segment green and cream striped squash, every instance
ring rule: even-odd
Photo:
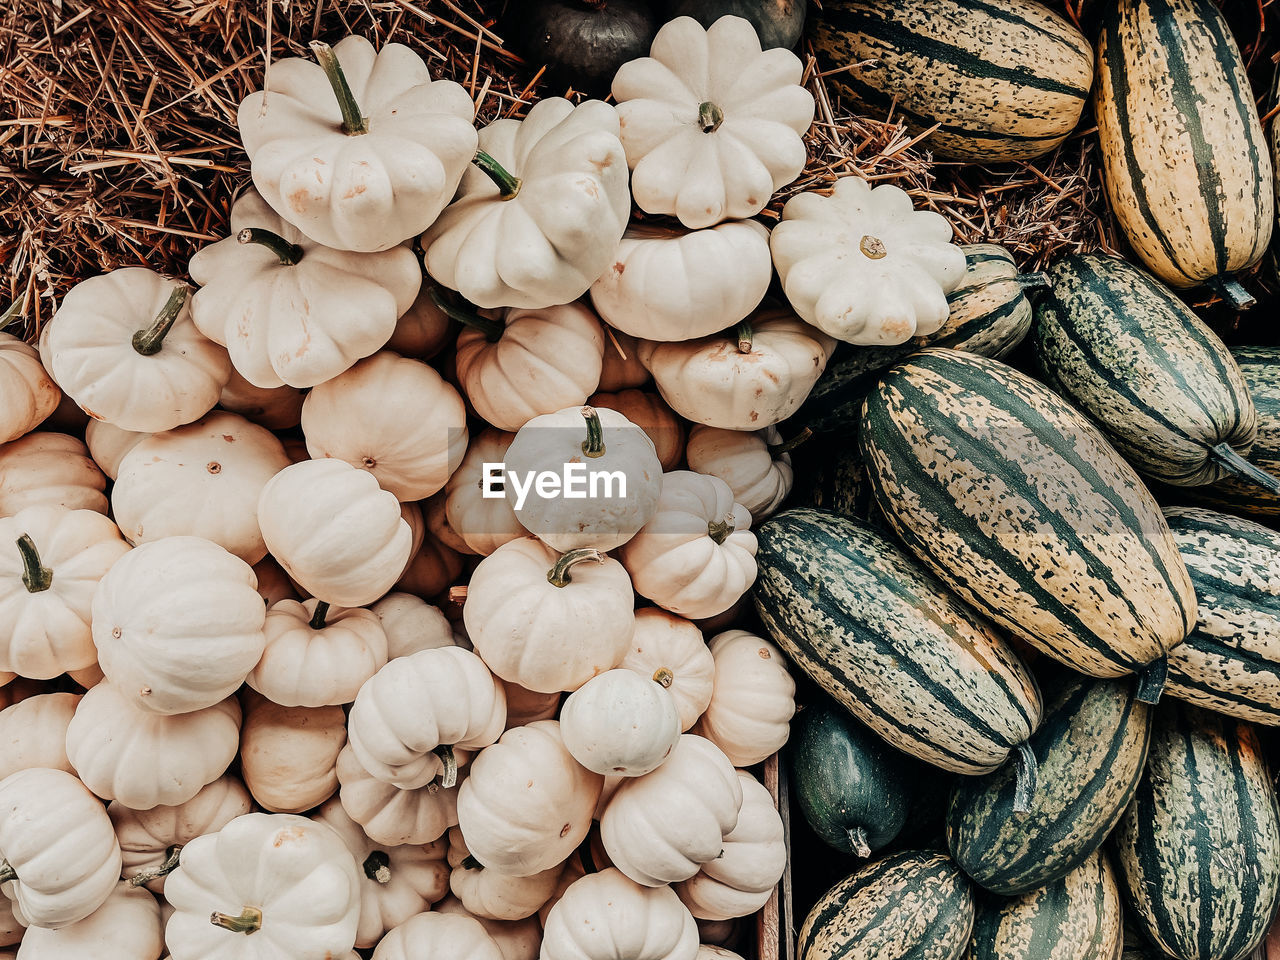
[[[1061,144],[1076,126],[1088,97],[1093,77],[1093,54],[1088,41],[1074,26],[1042,4],[1026,0],[825,0],[813,41],[821,69],[832,72],[826,81],[865,114],[902,116],[916,133],[938,126],[924,144],[940,156],[969,161],[992,162],[1039,157]]]
[[[875,500],[905,545],[966,601],[1043,652],[1088,675],[1115,676],[1152,667],[1143,698],[1157,698],[1164,655],[1187,635],[1195,620],[1195,599],[1188,575],[1157,504],[1135,473],[1092,423],[1046,387],[1000,362],[963,353],[929,348],[888,372],[865,402],[860,442]]]
[[[1115,446],[1140,473],[1169,484],[1188,486],[1208,484],[1237,471],[1257,435],[1257,416],[1242,374],[1223,342],[1177,296],[1144,271],[1115,257],[1076,254],[1062,257],[1049,267],[1052,287],[1036,304],[1032,343],[1039,369],[1046,383],[1097,422]]]
[[[981,898],[977,904],[974,928],[966,958],[970,960],[1115,960],[1123,944],[1123,921],[1121,899],[1111,865],[1103,851],[1095,851],[1079,866],[1064,877],[1038,889],[1012,899]]]
[[[792,660],[842,706],[896,748],[942,768],[964,774],[982,774],[1000,766],[1023,745],[1040,721],[1041,699],[1033,677],[997,633],[884,536],[848,518],[812,509],[789,509],[770,518],[757,530],[758,546],[754,601],[766,630]]]
[[[1135,251],[1159,279],[1180,290],[1208,282],[1240,307],[1253,300],[1230,276],[1255,264],[1265,252],[1274,227],[1275,205],[1272,165],[1250,85],[1235,39],[1213,0],[1114,0],[1104,5],[1097,56],[1098,70],[1094,107],[1103,159],[1104,184],[1113,211]]]
[[[969,940],[975,916],[974,896],[969,881],[945,854],[925,851],[899,853],[863,867],[828,890],[808,913],[799,932],[797,948],[798,960],[959,960]]]
[[[1157,710],[1147,768],[1134,798],[1113,835],[1114,862],[1133,918],[1148,938],[1167,953],[1182,960],[1242,960],[1262,941],[1280,902],[1280,813],[1255,727],[1169,698]]]
[[[1166,516],[1197,593],[1198,622],[1184,643],[1170,651],[1167,692],[1205,708],[1270,727],[1280,725],[1280,533],[1246,519],[1194,507],[1166,508]]]
[[[1027,893],[1063,878],[1101,847],[1134,795],[1147,757],[1153,708],[1136,700],[1133,679],[1128,677],[1102,680],[1073,676],[1048,700],[1043,721],[1029,742],[1038,763],[1039,785],[1028,812],[1015,816],[1013,778],[1005,769],[979,778],[961,778],[953,789],[947,816],[947,842],[953,858],[977,884],[999,895],[1010,896]]]

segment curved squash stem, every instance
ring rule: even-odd
[[[745,319],[737,325],[735,332],[737,340],[738,349],[740,353],[747,354],[752,351],[753,345],[754,330],[750,320]]]
[[[150,870],[144,871],[128,879],[129,885],[133,887],[142,886],[152,881],[160,879],[171,873],[179,864],[181,852],[183,847],[180,843],[166,849],[166,859],[158,866]]]
[[[652,680],[664,688],[670,688],[674,681],[674,672],[668,667],[664,666],[657,669],[652,676]]]
[[[847,831],[847,838],[849,842],[850,848],[854,855],[860,858],[865,859],[869,858],[873,852],[869,846],[865,829],[861,826]]]
[[[368,133],[368,125],[350,88],[344,72],[332,47],[321,41],[312,41],[310,45],[331,86],[343,117],[342,128],[347,135],[360,135]]]
[[[144,356],[152,356],[159,352],[167,335],[174,324],[188,296],[188,287],[184,284],[179,284],[171,292],[163,308],[150,327],[136,331],[132,338],[132,345],[136,352]]]
[[[1238,282],[1231,277],[1219,276],[1206,281],[1206,285],[1238,312],[1252,308],[1256,303],[1256,298],[1252,295]]]
[[[6,858],[0,861],[0,883],[10,882],[18,879],[18,874]]]
[[[494,158],[484,151],[478,151],[472,161],[482,172],[486,174],[499,189],[501,199],[505,201],[515,198],[521,190],[522,180],[509,172]]]
[[[708,535],[717,545],[722,544],[735,529],[735,522],[732,512],[720,520],[712,521],[708,523]]]
[[[49,568],[43,566],[35,544],[29,534],[24,533],[17,539],[16,544],[22,559],[23,569],[22,580],[29,593],[38,593],[49,589],[53,579],[53,571]]]
[[[252,227],[241,230],[237,235],[237,242],[241,244],[257,244],[265,247],[278,257],[282,265],[295,265],[300,262],[304,255],[303,248],[299,245],[288,241],[274,232],[261,228]]]
[[[469,870],[484,869],[483,865],[471,855],[467,855],[462,861],[460,865],[463,869]]]
[[[1051,285],[1048,275],[1042,272],[1031,272],[1017,275],[1015,280],[1023,289],[1046,288]]]
[[[1249,462],[1227,443],[1223,442],[1210,447],[1210,453],[1217,462],[1241,478],[1252,481],[1272,493],[1280,493],[1280,479]]]
[[[458,766],[452,745],[437,746],[433,752],[439,757],[443,765],[443,770],[440,776],[441,786],[447,789],[455,786],[457,782]]]
[[[325,628],[327,618],[330,608],[330,603],[323,601],[319,601],[309,622],[309,626],[313,629],[320,630]]]
[[[441,294],[439,288],[432,286],[428,292],[432,301],[446,316],[482,333],[492,343],[500,339],[505,328],[504,322],[484,317],[469,305],[464,308],[452,303]]]
[[[382,850],[374,850],[367,856],[362,865],[363,871],[368,879],[384,885],[389,883],[392,878],[389,856]]]
[[[579,562],[589,561],[604,563],[605,556],[601,551],[591,548],[579,548],[562,554],[548,573],[547,580],[553,585],[561,588],[567,586],[571,582],[570,569]]]
[[[722,109],[715,103],[709,101],[700,103],[698,113],[698,123],[704,133],[715,133],[724,121],[724,114]]]
[[[603,435],[603,428],[598,412],[590,406],[585,406],[580,409],[587,426],[587,438],[581,445],[582,452],[586,457],[595,459],[604,455],[606,451]]]
[[[797,434],[789,440],[780,443],[767,445],[767,449],[771,457],[775,459],[784,454],[788,453],[808,440],[813,436],[812,429],[806,426]]]
[[[256,932],[262,927],[263,913],[260,908],[245,905],[240,915],[235,917],[218,912],[212,913],[210,919],[211,923],[230,932],[250,935]]]
[[[22,317],[22,300],[20,299],[11,303],[0,315],[0,332],[15,324]]]
[[[1162,657],[1157,660],[1150,662],[1138,675],[1138,682],[1135,699],[1142,703],[1155,704],[1159,702],[1167,678],[1168,668],[1168,662],[1166,657]]]
[[[1035,756],[1029,745],[1024,742],[1018,746],[1014,761],[1016,765],[1013,811],[1016,815],[1029,813],[1037,787],[1038,777],[1038,764]]]

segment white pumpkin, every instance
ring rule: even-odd
[[[675,701],[659,678],[648,679],[628,669],[614,669],[594,677],[567,697],[560,712],[561,733],[566,747],[576,760],[588,769],[603,775],[640,776],[658,767],[673,750],[681,735],[681,722]]]
[[[69,435],[39,431],[0,446],[0,516],[10,516],[29,506],[59,506],[71,509],[85,509],[104,514],[108,513],[108,501],[105,495],[106,479],[81,441]]]
[[[534,916],[555,890],[564,864],[556,864],[541,872],[525,877],[517,877],[488,868],[472,857],[459,827],[451,827],[448,837],[449,888],[469,913],[479,919],[515,921]]]
[[[249,691],[243,693],[244,717],[240,739],[240,768],[245,785],[259,806],[271,812],[295,814],[310,810],[330,798],[338,790],[337,759],[346,744],[345,716],[341,706],[283,707]]]
[[[259,387],[248,382],[233,366],[229,380],[223,388],[218,405],[222,409],[235,413],[254,423],[272,430],[287,430],[299,425],[304,397],[303,391],[292,386]]]
[[[373,613],[378,617],[386,636],[388,660],[408,655],[422,650],[454,645],[452,626],[440,609],[411,594],[395,592],[388,594],[372,606]]]
[[[580,878],[570,885],[546,917],[541,960],[694,960],[698,950],[698,934],[693,918],[668,886],[646,887],[636,884],[613,867]]]
[[[687,471],[674,471],[663,476],[663,490],[656,515],[635,537],[621,548],[618,556],[632,578],[635,591],[668,610],[688,618],[707,618],[726,610],[753,585],[756,575],[756,537],[750,530],[750,513],[734,501],[731,489],[720,479]]]
[[[677,468],[683,462],[686,442],[684,423],[657,393],[633,389],[628,389],[613,393],[597,393],[588,398],[587,405],[597,409],[604,408],[616,410],[645,432],[654,443],[657,456],[664,471]]]
[[[592,99],[576,106],[565,98],[549,97],[537,101],[522,120],[500,118],[479,131],[479,146],[486,171],[474,166],[463,175],[456,198],[422,237],[426,268],[432,277],[480,307],[544,307],[568,303],[580,297],[609,266],[630,215],[630,191],[615,107]]]
[[[0,710],[0,779],[20,770],[35,767],[56,769],[75,774],[66,754],[66,731],[80,699],[78,694],[61,692],[41,694],[29,697]]]
[[[390,590],[405,570],[412,553],[412,533],[395,496],[381,489],[373,475],[339,459],[308,460],[285,467],[263,488],[258,507],[259,523],[268,549],[294,580],[314,596],[336,605],[354,607],[372,603]]]
[[[434,369],[422,362],[383,351],[361,361],[334,378],[311,389],[302,408],[302,429],[312,458],[334,457],[371,473],[382,488],[403,501],[421,500],[441,489],[460,462],[467,447],[466,409],[460,396]]]
[[[281,444],[270,431],[230,412],[214,411],[194,423],[142,438],[120,459],[111,498],[113,514],[125,537],[134,545],[172,536],[195,536],[216,543],[251,565],[268,553],[258,525],[257,508],[261,490],[272,477],[290,463]]]
[[[42,366],[37,349],[11,334],[0,332],[0,443],[12,441],[28,433],[52,414],[60,402],[62,393]]]
[[[503,960],[503,954],[475,917],[430,912],[417,915],[389,932],[373,953],[373,960],[430,960],[447,957],[453,960]]]
[[[232,367],[226,351],[206,336],[193,323],[187,288],[143,267],[127,267],[84,280],[68,291],[42,338],[41,354],[53,379],[89,416],[131,431],[159,432],[199,419],[215,405]]]
[[[152,434],[125,430],[103,421],[90,419],[85,429],[85,443],[92,459],[106,476],[114,481],[120,462],[133,446]]]
[[[537,960],[542,940],[542,930],[537,914],[519,921],[493,920],[471,914],[457,898],[451,895],[446,897],[434,906],[435,911],[442,914],[456,914],[475,918],[497,945],[502,954],[503,960]]]
[[[757,522],[773,513],[791,491],[794,479],[790,453],[784,452],[775,455],[770,448],[780,443],[781,438],[776,428],[770,427],[757,431],[726,430],[699,424],[690,431],[686,452],[689,469],[698,473],[718,477],[730,487],[735,501],[743,506]]]
[[[751,218],[765,207],[774,192],[799,177],[807,159],[803,136],[814,118],[814,97],[800,84],[804,70],[799,57],[783,48],[763,50],[752,24],[741,17],[723,16],[708,29],[687,15],[668,22],[655,35],[649,56],[624,63],[613,80],[612,91],[618,110],[636,204],[647,213],[676,215],[685,226],[702,229],[728,218]]]
[[[744,630],[729,630],[712,638],[708,645],[715,662],[715,686],[709,705],[693,731],[717,744],[736,767],[747,767],[761,762],[782,748],[788,739],[790,721],[795,712],[795,684],[787,669],[781,652],[772,643]]]
[[[473,551],[452,527],[449,522],[446,509],[446,494],[442,491],[423,501],[421,507],[427,531],[435,538],[456,552],[465,555],[475,555]]]
[[[914,209],[908,193],[891,183],[874,187],[857,175],[838,179],[828,197],[810,191],[791,198],[783,208],[782,220],[771,233],[770,243],[775,266],[790,303],[800,317],[837,339],[860,345],[895,345],[939,330],[950,315],[946,295],[958,286],[967,271],[964,250],[951,243],[953,227],[939,212]]]
[[[687,231],[654,224],[634,224],[627,228],[611,267],[593,285],[590,292],[594,308],[610,326],[646,340],[681,341],[707,336],[738,324],[763,301],[773,275],[766,228],[754,221],[728,221],[709,229]]]
[[[455,81],[433,80],[420,55],[407,46],[391,42],[378,50],[364,37],[349,35],[333,46],[312,44],[319,64],[297,57],[271,63],[266,90],[252,92],[240,105],[237,120],[256,186],[280,215],[314,240],[337,250],[378,251],[393,247],[429,227],[451,199],[476,148],[472,97]]]
[[[164,950],[163,926],[160,905],[149,891],[120,882],[100,907],[83,920],[57,929],[29,928],[19,949],[20,960],[83,960],[89,956],[97,960],[158,960]]]
[[[481,561],[473,573],[463,611],[463,622],[476,651],[497,676],[539,693],[574,690],[595,675],[618,665],[634,632],[634,596],[629,578],[619,563],[598,551],[584,550],[561,555],[534,537],[509,542]]]
[[[336,770],[340,786],[339,799],[348,815],[363,828],[367,836],[376,843],[390,845],[431,843],[443,836],[449,827],[457,823],[457,787],[445,788],[435,781],[416,789],[402,789],[378,779],[365,770],[349,746],[339,753]]]
[[[361,906],[357,866],[340,837],[331,828],[295,815],[252,813],[236,818],[217,832],[193,839],[182,851],[180,865],[169,877],[164,895],[175,910],[166,925],[165,938],[173,960],[210,960],[217,957],[255,957],[264,960],[328,960],[353,948]]]
[[[512,506],[506,498],[504,485],[492,481],[486,488],[484,465],[503,463],[515,435],[489,427],[472,437],[462,463],[447,482],[444,506],[449,525],[462,540],[469,551],[486,556],[507,542],[524,537],[527,532],[518,519]]]

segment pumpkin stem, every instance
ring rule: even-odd
[[[698,122],[704,133],[715,133],[724,121],[724,114],[721,108],[715,103],[708,101],[700,104],[698,110]]]
[[[505,326],[502,321],[483,317],[470,305],[466,308],[458,306],[445,299],[436,286],[429,289],[429,295],[434,304],[448,317],[482,333],[491,342],[495,342],[501,338]]]
[[[295,265],[300,262],[304,254],[303,248],[299,244],[292,243],[275,233],[263,228],[252,227],[241,230],[237,235],[237,242],[241,244],[257,244],[265,247],[278,257],[282,265]]]
[[[245,905],[240,915],[235,917],[218,912],[212,913],[210,920],[212,924],[234,933],[252,934],[261,928],[264,914],[260,908]]]
[[[187,285],[176,285],[170,294],[163,308],[150,327],[136,331],[132,338],[132,345],[136,352],[144,356],[152,356],[160,351],[165,337],[170,331],[187,299],[188,291]]]
[[[850,846],[850,850],[859,858],[866,859],[872,855],[872,851],[869,845],[865,829],[861,826],[847,831],[847,837]]]
[[[1016,766],[1013,810],[1014,814],[1025,814],[1030,811],[1033,798],[1037,788],[1038,778],[1038,764],[1033,751],[1027,743],[1024,742],[1018,746],[1015,761]]]
[[[720,520],[712,521],[708,523],[708,536],[717,544],[722,544],[735,529],[735,524],[732,512]]]
[[[11,303],[0,315],[0,331],[4,330],[18,321],[22,315],[22,305],[23,301],[20,299]]]
[[[1031,272],[1029,273],[1019,274],[1015,279],[1018,284],[1025,289],[1038,288],[1046,288],[1051,285],[1048,275],[1042,272]]]
[[[158,866],[129,878],[128,883],[133,887],[142,886],[152,881],[160,879],[171,873],[179,864],[181,851],[183,847],[180,843],[166,848],[166,859]]]
[[[18,879],[18,874],[6,858],[0,861],[0,883],[10,882]]]
[[[754,333],[753,326],[749,319],[745,319],[736,326],[736,333],[738,349],[740,353],[746,354],[752,352]]]
[[[505,201],[512,199],[519,193],[522,185],[522,180],[509,172],[494,158],[484,151],[477,151],[473,163],[494,182],[500,192],[500,198]]]
[[[589,458],[595,459],[603,456],[606,451],[603,435],[603,427],[598,413],[592,406],[585,406],[580,409],[587,426],[587,438],[581,445],[582,453]]]
[[[888,251],[884,243],[880,238],[868,235],[861,236],[859,247],[860,251],[868,258],[874,260],[882,259],[887,256]]]
[[[321,41],[312,41],[310,45],[330,84],[339,106],[343,118],[342,129],[348,135],[360,135],[368,133],[368,125],[352,92],[338,59],[331,46]]]
[[[483,865],[472,855],[468,855],[463,860],[460,865],[464,869],[471,870],[484,869]]]
[[[1280,493],[1280,479],[1249,462],[1236,451],[1229,443],[1223,442],[1210,447],[1210,453],[1219,464],[1238,476],[1256,483],[1271,493]]]
[[[457,784],[458,766],[452,745],[437,746],[433,752],[439,757],[443,765],[443,770],[440,776],[441,786],[445,788],[452,788]]]
[[[557,560],[547,575],[548,582],[557,587],[563,588],[571,582],[570,569],[576,564],[583,561],[604,562],[605,556],[601,551],[591,548],[578,548],[562,554]]]
[[[17,539],[16,544],[22,558],[23,566],[22,580],[27,590],[31,593],[38,593],[49,589],[53,579],[53,571],[49,568],[43,566],[35,544],[29,534],[24,533]]]
[[[1239,283],[1231,277],[1219,276],[1206,281],[1206,285],[1233,308],[1238,311],[1244,311],[1256,305],[1256,299]]]
[[[312,629],[319,630],[326,628],[326,621],[330,608],[330,603],[323,601],[319,601],[309,622],[309,625]]]
[[[664,666],[657,669],[652,676],[652,680],[664,688],[670,688],[674,681],[674,672],[669,668]]]
[[[1139,673],[1137,689],[1135,693],[1135,699],[1142,703],[1155,704],[1159,702],[1167,678],[1168,668],[1168,662],[1166,657],[1162,657],[1150,663]]]
[[[367,878],[384,885],[390,882],[391,878],[390,862],[388,854],[380,850],[373,850],[363,862],[362,867]]]
[[[804,443],[814,435],[811,428],[806,426],[800,432],[790,439],[776,444],[768,444],[767,449],[770,455],[774,459],[789,452]]]

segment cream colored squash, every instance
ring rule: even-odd
[[[424,537],[421,547],[410,559],[405,570],[394,586],[397,591],[409,593],[425,600],[434,600],[459,579],[465,563],[462,556],[430,535]]]
[[[694,422],[734,430],[757,430],[777,423],[792,415],[806,399],[833,352],[835,341],[799,319],[788,310],[765,304],[728,334],[717,334],[680,343],[665,343],[643,340],[637,346],[639,358],[650,371],[664,400],[680,415]]]
[[[484,420],[501,430],[516,431],[534,417],[581,403],[597,389],[605,342],[600,322],[589,308],[578,301],[539,309],[507,309],[494,318],[454,310],[467,324],[458,337],[455,360],[458,379],[472,406]]]
[[[503,955],[495,942],[476,919],[461,915],[430,912],[417,915],[389,932],[373,953],[373,960],[433,960],[447,957],[451,960],[503,960]]]
[[[590,851],[590,837],[587,849],[580,848],[577,853],[564,862],[559,879],[552,894],[539,910],[537,914],[541,928],[545,929],[549,914],[568,889],[575,882],[588,874],[588,864],[594,873],[597,866]],[[593,827],[592,836],[596,833]],[[585,851],[588,855],[582,856]]]
[[[378,779],[363,768],[349,745],[339,753],[336,770],[340,786],[339,799],[348,815],[363,828],[367,836],[376,843],[391,845],[429,843],[442,837],[449,827],[457,823],[457,787],[444,788],[436,781],[416,789],[402,789]]]
[[[80,670],[68,671],[67,676],[85,690],[89,689],[101,682],[104,677],[96,661],[89,666]]]
[[[454,914],[472,917],[477,920],[497,945],[502,954],[503,960],[537,960],[542,940],[541,925],[536,915],[517,921],[506,921],[477,917],[470,913],[456,897],[449,895],[434,906],[435,911],[442,914]]]
[[[770,642],[744,630],[730,630],[713,637],[708,644],[715,662],[715,684],[711,701],[693,731],[718,745],[735,766],[746,767],[762,762],[783,747],[788,738],[790,721],[795,712],[795,684],[788,671],[782,653]]]
[[[482,560],[472,575],[462,618],[475,649],[497,676],[539,693],[574,690],[593,676],[616,666],[623,656],[634,629],[633,596],[630,582],[619,562],[597,551],[576,551],[563,555],[532,536],[507,543]]]
[[[231,375],[220,396],[218,406],[224,410],[238,414],[250,421],[271,430],[287,430],[299,425],[304,397],[303,391],[295,387],[284,385],[272,387],[258,387],[246,380],[233,367]]]
[[[449,891],[449,865],[445,862],[448,845],[443,839],[424,845],[381,846],[370,840],[359,825],[346,814],[337,798],[326,802],[311,819],[331,827],[342,839],[359,868],[361,897],[360,916],[355,943],[358,948],[373,947],[388,930],[427,910]]]
[[[316,707],[351,703],[362,685],[388,661],[388,647],[386,633],[377,615],[369,609],[334,607],[313,598],[303,602],[282,600],[267,611],[265,626],[266,644],[262,657],[246,678],[248,685],[273,702],[288,707]]]
[[[619,558],[632,578],[635,591],[668,610],[688,618],[708,618],[727,609],[753,585],[756,575],[756,537],[750,530],[751,515],[734,500],[731,489],[720,479],[687,471],[674,471],[663,476],[663,490],[657,513],[645,528],[619,550]]]
[[[412,306],[397,321],[395,330],[384,348],[401,355],[426,360],[431,359],[456,340],[457,326],[440,307],[431,293],[439,289],[433,283],[424,283]]]
[[[0,332],[0,443],[12,441],[28,433],[50,416],[61,401],[61,391],[45,371],[36,348],[9,334]]]
[[[78,694],[62,692],[35,695],[20,701],[0,711],[0,779],[20,770],[36,767],[56,769],[75,774],[66,754],[66,731],[80,698]]]
[[[411,594],[394,592],[387,595],[372,606],[372,611],[380,621],[386,637],[388,660],[409,655],[422,650],[454,645],[451,625],[440,609]]]
[[[458,793],[458,821],[472,856],[485,867],[516,876],[532,876],[563,862],[587,834],[604,778],[580,766],[565,748],[557,721],[547,719],[506,731],[497,742],[479,753]]]
[[[698,872],[701,865],[720,856],[724,838],[736,826],[743,801],[742,786],[731,763],[715,745],[701,737],[685,733],[669,758],[652,773],[623,781],[605,809],[600,822],[604,849],[616,867],[631,879],[648,887],[689,879]]]
[[[338,788],[337,757],[346,744],[345,717],[341,706],[285,707],[246,692],[244,721],[240,738],[240,764],[243,781],[257,804],[269,811],[281,813],[299,813],[312,809],[332,796]]]
[[[85,443],[92,458],[103,474],[114,481],[117,474],[121,460],[137,443],[152,434],[125,430],[103,421],[90,419],[85,429]]]
[[[382,490],[373,475],[338,459],[322,459],[293,464],[280,471],[263,489],[258,507],[259,521],[267,548],[294,580],[314,596],[333,604],[352,607],[373,603],[390,590],[405,570],[412,553],[412,533],[393,494]]]
[[[362,360],[334,378],[311,389],[302,408],[302,427],[312,458],[334,457],[371,473],[382,488],[403,501],[421,500],[441,489],[461,460],[467,445],[466,411],[460,395],[432,368],[423,362],[384,351]]]
[[[596,808],[593,814],[593,819],[598,822],[616,790],[627,778],[620,775],[606,775],[604,785]],[[597,843],[598,835],[598,829],[594,828],[591,838],[593,859],[596,855],[598,845],[602,853],[602,845]]]
[[[471,856],[460,828],[450,827],[448,838],[449,888],[469,913],[479,919],[514,921],[534,916],[555,890],[564,864],[556,864],[541,872],[525,877],[517,877],[488,868]]]
[[[102,514],[88,510],[71,510],[54,506],[31,506],[0,520],[0,668],[32,679],[49,680],[66,671],[85,669],[98,659],[90,627],[93,597],[102,577],[131,550],[113,523]]]
[[[347,953],[354,943],[361,904],[357,866],[340,837],[329,827],[298,816],[252,813],[236,818],[217,832],[194,839],[182,850],[180,867],[169,876],[164,894],[176,911],[168,920],[165,933],[172,960],[210,960],[221,957],[255,957],[264,960],[326,960]]]
[[[401,518],[409,525],[411,535],[410,546],[410,558],[420,550],[428,532],[428,526],[423,507],[417,502],[400,502]],[[409,561],[406,561],[405,570],[409,569]]]
[[[588,399],[588,406],[615,410],[642,429],[654,444],[656,454],[664,471],[676,468],[684,457],[685,441],[685,431],[683,423],[659,395],[654,393],[635,389],[627,389],[616,393],[597,393]]]
[[[563,705],[560,717],[562,738],[570,754],[586,768],[602,775],[641,776],[657,768],[671,753],[681,736],[681,723],[675,700],[663,684],[664,677],[646,679],[640,674],[624,668],[610,670],[593,678],[568,696]]]
[[[697,929],[693,918],[671,890],[666,886],[646,887],[636,884],[613,867],[579,878],[566,891],[546,917],[541,960],[695,960],[698,948]]]
[[[455,645],[422,651],[387,662],[360,690],[350,710],[348,726],[351,747],[363,767],[378,778],[406,789],[420,788],[440,775],[444,786],[454,785],[458,765],[452,749],[475,750],[493,743],[502,732],[506,716],[505,691],[482,660],[474,654]]]
[[[272,433],[234,413],[214,410],[196,422],[140,439],[120,460],[111,497],[113,514],[125,537],[134,545],[172,536],[197,536],[216,543],[251,565],[267,554],[257,518],[258,499],[267,482],[290,463],[279,440]]]
[[[268,609],[283,599],[298,599],[299,593],[296,586],[276,561],[268,555],[253,566],[258,591]]]
[[[119,559],[101,580],[92,603],[93,637],[103,674],[139,708],[161,714],[183,714],[213,706],[237,690],[263,654],[265,609],[250,565],[218,545],[196,536],[171,536],[141,544]]]
[[[486,557],[505,543],[525,536],[527,532],[518,519],[512,506],[504,496],[485,496],[484,463],[502,464],[516,435],[489,427],[472,437],[460,466],[450,478],[445,490],[445,511],[450,526],[462,540],[469,551]],[[502,492],[504,487],[494,483],[494,492]]]
[[[600,392],[615,393],[623,390],[643,387],[651,381],[649,370],[639,361],[636,338],[604,325],[605,345],[599,388]]]
[[[143,267],[126,267],[79,282],[65,296],[41,340],[41,354],[53,379],[89,416],[132,431],[159,432],[196,420],[210,410],[217,402],[232,365],[226,351],[200,331],[193,322],[188,288]]]
[[[88,449],[80,440],[66,434],[35,432],[0,446],[0,516],[10,516],[29,506],[58,506],[107,514],[106,478],[90,456]]]
[[[32,768],[14,773],[0,781],[0,808],[6,812],[0,823],[0,891],[15,903],[14,915],[23,925],[56,928],[80,921],[102,906],[120,879],[121,857],[119,845],[104,807],[77,778],[61,770]]]
[[[527,724],[535,721],[555,718],[560,706],[561,692],[543,693],[529,690],[509,681],[501,681],[506,694],[507,706],[506,729]]]
[[[769,448],[782,442],[776,428],[770,427],[757,431],[728,430],[697,424],[690,431],[686,453],[689,469],[698,473],[718,477],[730,487],[735,501],[744,506],[756,523],[774,512],[791,491],[794,478],[790,453],[784,452],[775,455]]]
[[[674,886],[676,893],[695,916],[710,919],[726,919],[753,914],[763,907],[785,871],[787,855],[783,824],[769,791],[746,772],[738,771],[743,797],[737,824],[724,838],[722,854],[703,865],[696,875]]]
[[[707,336],[736,325],[761,304],[773,275],[766,228],[754,221],[728,221],[709,229],[689,231],[648,223],[630,225],[624,235],[612,265],[590,289],[592,304],[608,324],[639,338],[658,341],[682,341]]]
[[[698,922],[699,935],[703,938],[703,942],[699,944],[696,960],[745,960],[741,955],[723,947],[706,942],[706,936],[704,929],[703,922]]]
[[[213,706],[186,714],[167,716],[139,708],[106,679],[83,695],[67,730],[67,757],[85,785],[101,798],[141,810],[184,803],[196,795],[203,786],[221,777],[237,754],[242,711],[236,700],[230,697]]]
[[[149,891],[120,882],[100,907],[83,920],[55,930],[32,927],[23,938],[19,953],[21,960],[157,960],[165,949],[160,905]]]
[[[698,626],[683,618],[659,608],[647,607],[636,612],[636,629],[628,650],[619,666],[665,685],[676,702],[682,731],[689,730],[705,710],[713,695],[715,670],[714,659]]]
[[[465,555],[475,555],[475,551],[470,548],[465,541],[450,524],[447,514],[446,491],[441,491],[421,503],[427,531],[435,538],[456,552]]]

